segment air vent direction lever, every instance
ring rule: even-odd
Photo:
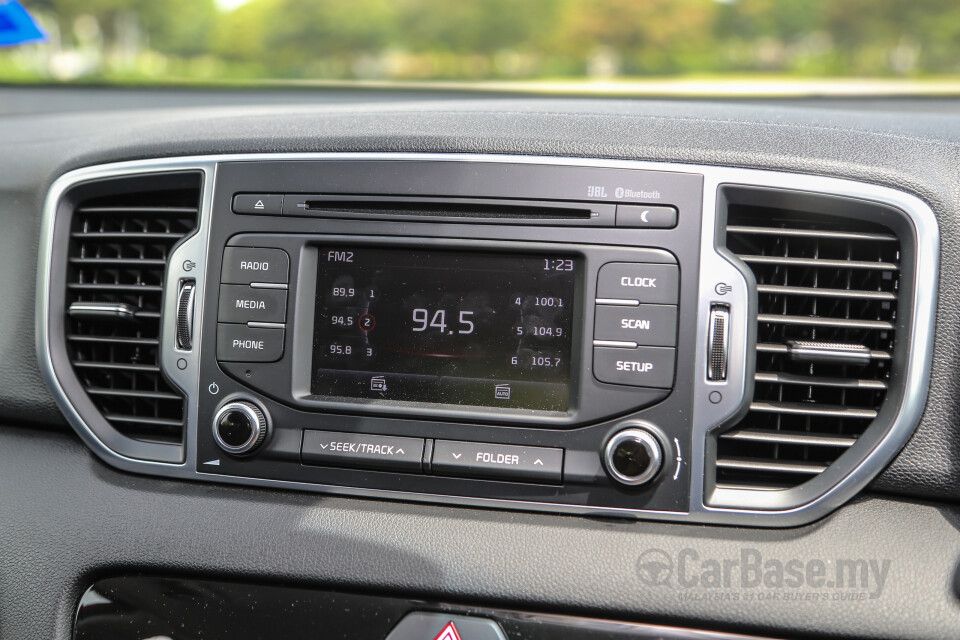
[[[192,279],[185,279],[180,282],[177,301],[176,345],[178,349],[190,351],[192,348],[192,342],[194,318],[194,294],[196,287],[196,281]]]

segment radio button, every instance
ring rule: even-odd
[[[642,303],[659,304],[677,304],[679,295],[679,269],[676,265],[662,264],[627,263],[609,263],[602,266],[598,274],[597,299],[637,300]]]
[[[226,324],[220,323],[217,330],[217,360],[225,362],[274,362],[282,358],[284,347],[284,330],[279,328],[252,328],[242,324]]]
[[[233,204],[232,208],[235,214],[242,214],[280,215],[282,211],[283,194],[236,194],[233,199]]]
[[[594,347],[594,375],[597,380],[606,383],[667,389],[672,388],[675,368],[675,348],[655,347],[620,348],[614,347]]]
[[[303,464],[327,465],[416,472],[422,471],[422,462],[425,440],[420,438],[416,438],[308,430],[304,430],[301,454]]]
[[[595,315],[594,340],[625,341],[647,346],[676,346],[677,324],[677,307],[670,305],[641,305],[637,306],[597,305]]]
[[[286,314],[287,291],[278,289],[265,289],[239,285],[221,285],[220,292],[218,314],[218,322],[235,323],[261,322],[284,323]]]
[[[454,441],[437,440],[434,445],[430,471],[439,475],[553,483],[560,483],[562,479],[563,449]]]
[[[289,283],[289,256],[282,249],[264,248],[228,247],[224,249],[221,277],[221,282],[227,284],[274,283]]]

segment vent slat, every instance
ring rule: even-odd
[[[885,227],[870,221],[747,205],[729,205],[726,244],[754,273],[758,293],[755,393],[746,416],[716,439],[715,485],[768,491],[793,488],[817,476],[851,447],[878,416],[889,385],[896,329],[901,256],[898,236]],[[799,352],[798,345],[856,346],[857,358]]]
[[[106,344],[126,344],[152,346],[159,345],[159,339],[155,338],[145,338],[118,336],[84,335],[71,334],[66,337],[71,342],[99,343]]]
[[[752,402],[749,410],[760,412],[803,415],[808,416],[850,418],[871,419],[876,417],[877,411],[873,409],[854,408],[848,407],[798,403],[780,402]]]
[[[801,237],[821,239],[859,240],[889,242],[897,242],[898,238],[894,234],[847,231],[835,231],[823,229],[813,229],[755,226],[740,225],[727,225],[727,233],[735,233],[757,235],[767,235],[779,237]]]
[[[865,291],[842,289],[830,289],[810,287],[799,287],[779,285],[757,284],[757,292],[763,294],[808,296],[855,299],[866,299],[886,301],[893,301],[897,299],[897,295],[891,292],[879,291]]]
[[[802,463],[774,462],[763,460],[758,460],[723,458],[719,458],[716,462],[717,467],[723,469],[732,469],[744,471],[780,473],[810,475],[817,475],[826,470],[827,466],[822,464]]]
[[[778,431],[768,431],[757,429],[736,429],[720,435],[722,439],[731,439],[758,442],[769,442],[781,444],[838,447],[848,448],[856,443],[856,439],[851,437],[826,435],[818,435],[806,433]]]
[[[884,271],[899,271],[899,265],[895,263],[829,259],[772,256],[764,255],[753,255],[746,254],[737,256],[746,264],[757,264],[804,267],[871,270]]]
[[[68,289],[82,291],[106,291],[140,293],[161,293],[164,288],[160,285],[135,285],[113,284],[106,283],[102,284],[96,283],[68,283]]]
[[[98,258],[74,257],[69,259],[69,263],[77,265],[114,265],[121,266],[142,267],[157,266],[164,267],[167,261],[163,259],[131,258]]]
[[[122,231],[110,232],[92,231],[94,232],[72,232],[71,237],[75,239],[84,240],[123,240],[126,242],[137,242],[141,240],[158,240],[175,241],[182,237],[183,234],[172,232],[126,232]]]
[[[138,372],[149,373],[159,373],[161,368],[157,365],[129,364],[110,362],[82,361],[74,361],[73,366],[86,369],[98,369],[118,371]]]
[[[145,416],[128,415],[107,413],[103,416],[110,422],[117,422],[130,424],[151,425],[166,427],[182,427],[182,421],[174,419],[162,418],[157,417],[153,418]]]
[[[85,390],[91,395],[136,398],[140,397],[158,400],[165,400],[182,401],[182,398],[178,394],[160,391],[130,390],[114,389],[93,387],[89,387]]]
[[[894,330],[894,325],[890,322],[884,321],[806,316],[781,315],[762,313],[757,316],[758,322],[781,324],[833,327],[855,329]]]
[[[887,390],[887,383],[881,380],[797,375],[774,372],[757,372],[755,374],[755,381],[760,382],[778,384],[819,386],[845,388],[856,388],[880,390]]]
[[[66,288],[66,308],[135,308],[133,315],[122,322],[94,313],[72,313],[66,317],[66,336],[74,369],[86,392],[108,423],[123,435],[146,442],[183,443],[185,406],[184,397],[165,380],[160,368],[160,325],[164,277],[168,258],[175,245],[197,227],[200,197],[200,174],[194,173],[135,179],[141,184],[157,185],[149,192],[117,187],[115,194],[85,200],[72,212]],[[110,183],[104,183],[100,191],[108,194]],[[118,185],[130,178],[118,178]]]
[[[789,349],[787,345],[778,343],[757,343],[757,351],[762,353],[789,354]],[[878,360],[889,360],[891,356],[890,352],[879,350],[870,350],[870,358]]]
[[[82,214],[102,214],[128,216],[138,216],[148,214],[153,214],[163,216],[195,216],[199,213],[196,207],[168,207],[146,206],[85,206],[77,209],[77,213]]]

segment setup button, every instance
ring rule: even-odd
[[[654,388],[672,388],[675,368],[675,348],[651,347],[623,348],[594,347],[594,375],[597,380],[607,383]]]

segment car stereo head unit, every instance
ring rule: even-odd
[[[690,385],[695,345],[680,338],[695,332],[699,262],[701,223],[702,177],[692,174],[485,163],[474,166],[447,162],[322,162],[220,163],[213,198],[201,326],[201,393],[198,415],[197,471],[337,487],[490,500],[505,496],[520,502],[686,511],[689,492]],[[641,434],[612,446],[605,462],[610,435],[624,431]]]

